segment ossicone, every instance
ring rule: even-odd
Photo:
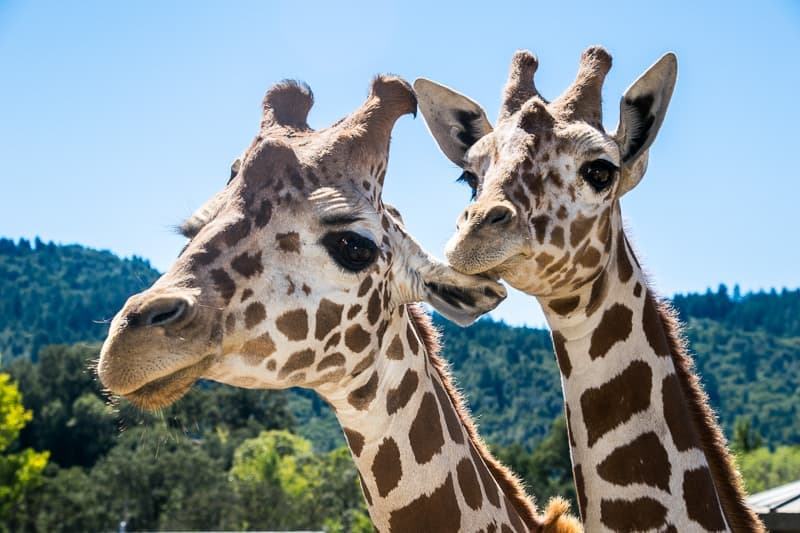
[[[277,126],[305,130],[309,129],[307,122],[307,116],[314,102],[313,93],[307,84],[294,80],[284,80],[275,85],[268,90],[263,101],[263,107],[264,111],[262,123],[262,129]]]

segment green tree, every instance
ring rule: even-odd
[[[38,485],[41,480],[41,473],[47,463],[49,452],[37,452],[29,448],[13,451],[12,447],[23,428],[33,417],[32,412],[23,406],[21,394],[16,384],[12,382],[9,374],[0,372],[0,524],[8,524],[13,516],[21,511],[18,506],[24,502],[26,493]]]
[[[570,454],[565,417],[563,415],[556,418],[551,425],[549,432],[536,448],[532,452],[528,452],[521,445],[516,444],[496,450],[498,458],[507,465],[518,475],[522,478],[529,492],[533,494],[537,501],[544,503],[554,496],[561,496],[570,501],[573,509],[577,512],[576,497],[573,480]]]
[[[773,452],[764,447],[753,450],[747,453],[738,454],[737,462],[748,492],[753,493],[769,489],[800,479],[800,446],[779,446]]]
[[[731,449],[735,452],[740,453],[748,453],[762,446],[763,440],[757,430],[753,428],[749,417],[738,417],[734,425],[733,437],[730,444]]]
[[[311,445],[307,440],[285,431],[265,431],[255,438],[246,440],[236,450],[230,475],[241,506],[242,522],[236,526],[243,529],[317,529],[324,528],[328,531],[372,531],[372,526],[368,519],[355,468],[346,447],[324,454],[314,454]]]

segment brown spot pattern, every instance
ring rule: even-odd
[[[252,255],[245,252],[235,257],[231,263],[232,268],[238,273],[244,277],[249,278],[263,272],[262,257],[262,253],[260,251]]]
[[[304,309],[295,309],[297,310],[288,311],[281,315],[276,321],[276,327],[290,340],[297,341],[305,339],[308,334],[308,315]]]
[[[424,464],[430,461],[441,449],[444,444],[444,440],[440,417],[435,396],[428,391],[423,397],[416,416],[410,427],[409,437],[412,450],[417,463]]]
[[[548,305],[553,311],[562,316],[564,316],[575,310],[579,304],[580,298],[579,296],[570,296],[572,297],[560,298],[551,300]]]
[[[563,248],[564,244],[564,230],[562,226],[555,226],[551,232],[550,239],[550,243],[554,246],[559,248]]]
[[[408,369],[401,380],[397,388],[391,388],[387,394],[387,412],[390,416],[407,405],[412,396],[416,390],[419,382],[419,378],[416,371]]]
[[[373,372],[370,378],[365,384],[349,393],[348,398],[348,402],[355,408],[359,410],[366,410],[374,399],[377,391],[378,377],[377,372]]]
[[[351,320],[361,311],[362,307],[360,304],[355,304],[348,309],[347,316],[348,320]]]
[[[476,467],[487,498],[492,505],[496,507],[500,507],[500,502],[497,485],[495,480],[492,476],[479,454],[473,445],[469,445],[470,451],[474,463]]]
[[[510,522],[513,529],[516,533],[526,533],[526,529],[518,513],[511,503],[506,495],[503,494],[507,516]]]
[[[483,498],[474,465],[470,459],[464,458],[458,463],[456,471],[460,489],[468,506],[475,510],[481,509]]]
[[[222,269],[212,269],[210,273],[216,292],[219,292],[226,305],[229,303],[236,290],[236,285],[232,278],[228,275],[226,271]]]
[[[641,497],[634,500],[606,499],[601,499],[601,522],[614,531],[639,531],[652,530],[665,526],[665,521],[667,510],[661,503],[651,497]]]
[[[543,243],[548,223],[549,223],[550,219],[547,215],[541,215],[531,219],[531,225],[533,226],[535,235],[539,243]]]
[[[265,333],[258,337],[247,341],[240,350],[246,363],[252,365],[256,365],[262,362],[266,358],[272,355],[275,351],[276,347],[269,333]]]
[[[670,350],[665,331],[652,294],[648,290],[645,298],[643,310],[642,324],[648,343],[657,355],[662,356],[666,356],[670,355]]]
[[[315,356],[314,351],[307,349],[291,354],[284,365],[280,370],[278,375],[279,379],[285,378],[286,376],[295,371],[309,366],[313,364]]]
[[[337,332],[333,335],[331,337],[326,343],[324,349],[325,350],[327,350],[338,345],[341,339],[341,334]]]
[[[321,371],[331,367],[340,366],[344,366],[346,363],[346,358],[342,354],[337,352],[327,356],[322,359],[318,364],[316,368],[317,371]]]
[[[663,411],[673,442],[678,450],[682,452],[699,446],[699,439],[687,414],[689,411],[678,375],[673,373],[663,379],[662,386]]]
[[[316,312],[315,325],[315,339],[322,340],[335,327],[340,324],[343,310],[343,305],[337,304],[327,299],[323,298],[320,303]]]
[[[632,320],[633,314],[631,310],[623,304],[616,303],[606,309],[599,324],[592,334],[589,354],[593,360],[605,356],[614,344],[626,340],[632,331]]]
[[[348,428],[344,428],[344,432],[348,443],[351,450],[356,457],[359,457],[363,449],[364,444],[365,440],[364,436],[359,432]]]
[[[345,333],[345,342],[346,346],[356,353],[359,353],[366,348],[370,341],[370,335],[358,324],[354,324],[347,329]]]
[[[689,518],[697,522],[706,529],[714,531],[723,530],[726,526],[721,512],[716,493],[710,473],[707,467],[703,467],[685,472],[683,482],[683,494],[687,507],[687,513]]]
[[[370,324],[375,324],[380,316],[381,305],[381,301],[379,293],[376,289],[372,294],[369,300],[367,308],[367,318]]]
[[[220,234],[222,239],[228,247],[232,247],[247,236],[249,234],[251,225],[250,220],[246,218],[243,218],[227,226]]]
[[[392,512],[389,520],[391,532],[402,532],[421,531],[443,533],[458,533],[461,529],[461,513],[456,496],[452,475],[449,473],[444,483],[429,495],[423,494],[407,505]]]
[[[276,240],[278,244],[278,247],[281,251],[291,253],[300,253],[300,240],[298,232],[289,232],[287,233],[280,233],[276,235]]]
[[[449,396],[437,379],[433,379],[433,383],[434,389],[441,409],[444,415],[446,425],[450,436],[453,441],[459,444],[463,444],[464,440],[461,426],[461,422],[456,413]]]
[[[566,344],[566,338],[558,331],[552,331],[552,338],[554,346],[554,350],[556,355],[560,371],[567,379],[570,376],[572,368],[571,364],[565,344]]]
[[[355,377],[364,371],[371,366],[374,362],[374,354],[370,354],[367,356],[354,366],[350,374]]]
[[[400,360],[404,357],[402,342],[398,335],[395,335],[388,347],[386,353],[388,358],[394,360]]]
[[[579,512],[582,521],[585,521],[588,503],[585,490],[585,482],[582,471],[581,464],[576,464],[573,470],[576,491],[578,500]]]
[[[634,287],[633,292],[634,296],[638,298],[641,294],[642,292],[642,287],[641,283],[637,282]]]
[[[586,309],[587,317],[595,313],[599,308],[606,294],[606,273],[604,269],[593,283]]]
[[[400,454],[398,446],[393,438],[387,437],[380,444],[371,468],[380,497],[386,497],[398,484],[402,476],[402,468]]]
[[[619,278],[621,282],[625,283],[630,279],[633,273],[632,265],[626,251],[625,240],[623,232],[621,230],[618,234],[617,245],[617,261]]]
[[[246,307],[245,314],[245,327],[248,329],[252,329],[266,318],[266,311],[263,305],[259,302],[253,302]]]
[[[593,446],[595,442],[607,432],[630,419],[633,415],[648,408],[650,404],[650,396],[652,384],[652,372],[648,364],[639,360],[635,360],[620,374],[599,387],[595,388],[589,388],[582,394],[580,399],[583,416],[588,436],[588,446]]]
[[[360,472],[359,473],[359,478],[362,489],[364,493],[365,498],[369,506],[370,504],[370,507],[373,503],[371,495],[362,476]]]
[[[585,217],[579,214],[576,218],[570,225],[570,244],[574,247],[578,245],[588,234],[597,217],[595,216],[589,217]]]
[[[271,219],[272,213],[272,205],[270,201],[266,199],[263,199],[255,215],[255,223],[257,227],[261,228],[267,225]]]
[[[416,334],[411,325],[409,324],[407,328],[407,340],[409,348],[413,354],[418,353],[419,343],[417,339]]]
[[[600,477],[613,484],[623,486],[640,483],[656,487],[668,492],[671,473],[671,467],[667,452],[655,432],[648,432],[641,435],[629,443],[616,448],[597,466]]]
[[[593,246],[590,246],[585,249],[585,251],[576,258],[577,263],[584,267],[589,268],[596,266],[599,262],[601,258],[600,252]]]
[[[368,275],[361,283],[358,290],[357,296],[362,297],[367,294],[372,285],[372,277]]]

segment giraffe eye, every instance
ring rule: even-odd
[[[473,200],[477,197],[478,177],[473,173],[465,170],[461,175],[456,181],[458,182],[465,183],[472,189],[471,199]]]
[[[321,242],[328,252],[334,261],[346,270],[353,272],[361,271],[371,265],[377,257],[378,253],[378,249],[373,241],[357,233],[349,231],[343,232],[332,232],[325,235]]]
[[[580,174],[586,182],[594,188],[596,192],[601,192],[605,190],[612,184],[618,169],[614,164],[604,159],[598,159],[593,161],[585,163],[580,169]]]

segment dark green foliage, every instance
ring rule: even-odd
[[[733,296],[729,296],[727,287],[722,283],[715,294],[710,288],[703,294],[678,294],[673,298],[673,302],[682,319],[695,318],[700,319],[705,318],[713,320],[733,330],[740,331],[754,331],[761,330],[774,335],[785,337],[800,337],[800,289],[791,290],[784,288],[779,292],[774,289],[741,295],[738,285],[734,287]]]
[[[565,417],[561,414],[553,422],[546,436],[532,452],[521,445],[516,443],[503,448],[494,449],[497,457],[514,471],[525,482],[526,488],[542,506],[551,498],[555,496],[561,496],[570,501],[574,512],[578,511],[572,473],[572,469]]]
[[[450,362],[459,387],[464,391],[470,407],[478,419],[482,436],[489,442],[501,445],[520,443],[529,448],[536,443],[546,434],[553,419],[563,411],[562,392],[549,332],[545,330],[508,326],[502,323],[484,319],[469,328],[461,328],[436,315],[435,324],[442,330],[444,343],[442,355]]]
[[[79,247],[0,239],[0,348],[3,366],[19,383],[25,405],[35,416],[18,438],[18,447],[52,451],[41,489],[28,498],[14,524],[0,524],[0,530],[83,531],[116,529],[120,520],[128,519],[130,529],[234,529],[284,527],[350,531],[368,527],[355,473],[338,424],[326,403],[312,391],[254,391],[200,382],[185,398],[158,414],[142,413],[123,401],[110,406],[90,368],[100,349],[97,344],[49,346],[45,344],[102,340],[108,326],[101,321],[111,318],[129,295],[150,285],[158,274],[143,259],[120,260],[112,254]],[[800,290],[747,294],[721,286],[716,292],[675,296],[675,305],[688,324],[686,332],[701,378],[727,435],[731,437],[757,488],[795,475],[797,448],[779,447],[773,454],[758,445],[800,444]],[[436,317],[435,322],[444,332],[443,356],[447,358],[487,441],[495,445],[498,456],[517,471],[541,504],[555,494],[574,500],[559,377],[547,330],[513,327],[486,319],[465,330]],[[264,478],[254,485],[236,485],[232,477],[237,450],[271,430],[284,429],[301,436],[290,460],[302,467],[297,476]],[[277,521],[264,507],[278,503],[295,514]]]
[[[149,286],[159,275],[148,262],[139,258],[121,259],[107,251],[97,251],[77,245],[57,245],[36,240],[34,248],[24,239],[17,244],[8,239],[0,239],[0,348],[0,356],[7,359],[23,355],[35,357],[40,347],[49,344],[102,340],[107,332],[107,323],[120,308],[129,296]]]

